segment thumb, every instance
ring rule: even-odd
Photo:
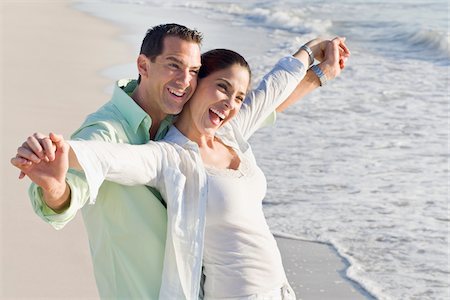
[[[64,139],[62,135],[56,134],[52,132],[49,135],[50,138],[57,148],[59,150],[63,153],[67,152],[68,148],[68,144],[67,143]]]
[[[56,134],[52,132],[50,132],[49,136],[53,143],[54,142],[56,145],[59,142],[64,140],[62,135]]]
[[[57,134],[52,132],[50,132],[49,136],[52,141],[58,149],[63,149],[66,143],[63,136],[61,134]]]

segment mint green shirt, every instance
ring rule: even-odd
[[[37,214],[56,229],[61,229],[74,218],[78,210],[81,210],[88,236],[97,286],[101,299],[158,299],[162,276],[166,235],[167,215],[166,210],[159,198],[159,193],[145,186],[125,186],[107,181],[102,184],[95,205],[85,205],[89,200],[89,189],[84,175],[71,170],[66,179],[71,189],[71,205],[65,212],[57,214],[45,205],[40,188],[33,184],[30,188],[29,195],[34,209]],[[136,81],[121,80],[116,84],[112,99],[97,111],[89,116],[79,129],[72,135],[72,139],[105,141],[117,143],[144,144],[149,141],[149,132],[152,120],[129,96],[136,86]],[[157,133],[156,140],[163,138],[172,122],[172,117],[168,117],[162,123]]]

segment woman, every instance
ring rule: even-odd
[[[218,49],[203,54],[197,90],[180,115],[163,142],[151,142],[145,145],[110,144],[99,142],[70,141],[71,166],[85,170],[90,188],[91,197],[95,198],[100,185],[105,179],[123,184],[146,184],[157,188],[167,202],[168,224],[163,276],[160,299],[194,299],[198,297],[202,267],[205,276],[204,289],[205,299],[296,299],[287,282],[279,251],[263,215],[262,204],[266,188],[264,175],[257,165],[247,140],[266,118],[292,91],[305,74],[309,57],[303,54],[300,61],[292,57],[283,58],[261,84],[267,86],[257,90],[264,94],[253,97],[258,100],[242,104],[250,82],[250,68],[242,56],[230,50]],[[70,146],[54,134],[52,138],[61,154],[66,153]],[[21,170],[27,173],[33,166],[22,160]]]

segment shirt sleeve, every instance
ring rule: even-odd
[[[118,183],[124,185],[146,185],[159,188],[160,176],[162,170],[162,166],[167,160],[164,154],[167,154],[161,142],[152,142],[142,145],[135,145],[116,143],[110,143],[98,141],[69,141],[70,145],[76,156],[85,174],[89,189],[89,195],[91,202],[95,201],[101,184],[106,180]]]
[[[57,213],[47,206],[43,198],[42,189],[37,185],[32,183],[29,188],[28,193],[33,209],[37,215],[56,229],[60,230],[76,216],[77,211],[83,207],[89,201],[89,187],[85,177],[84,173],[73,170],[70,170],[66,176],[66,181],[71,190],[71,198],[69,207],[64,211]],[[83,128],[78,131],[71,137],[75,139],[91,140],[110,141],[112,142],[117,140],[116,135],[113,130],[101,123],[97,123]]]
[[[244,139],[248,140],[253,133],[258,129],[264,126],[265,123],[273,123],[274,119],[274,111],[294,90],[306,74],[306,69],[301,61],[291,56],[281,59],[268,74],[265,75],[257,88],[249,93],[239,113],[233,120],[236,126],[241,132]]]

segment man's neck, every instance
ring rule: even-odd
[[[162,112],[161,112],[160,108],[154,105],[158,102],[145,95],[138,85],[135,89],[130,96],[136,103],[139,106],[151,117],[152,123],[149,132],[151,140],[154,140],[158,130],[161,123],[168,115]]]

